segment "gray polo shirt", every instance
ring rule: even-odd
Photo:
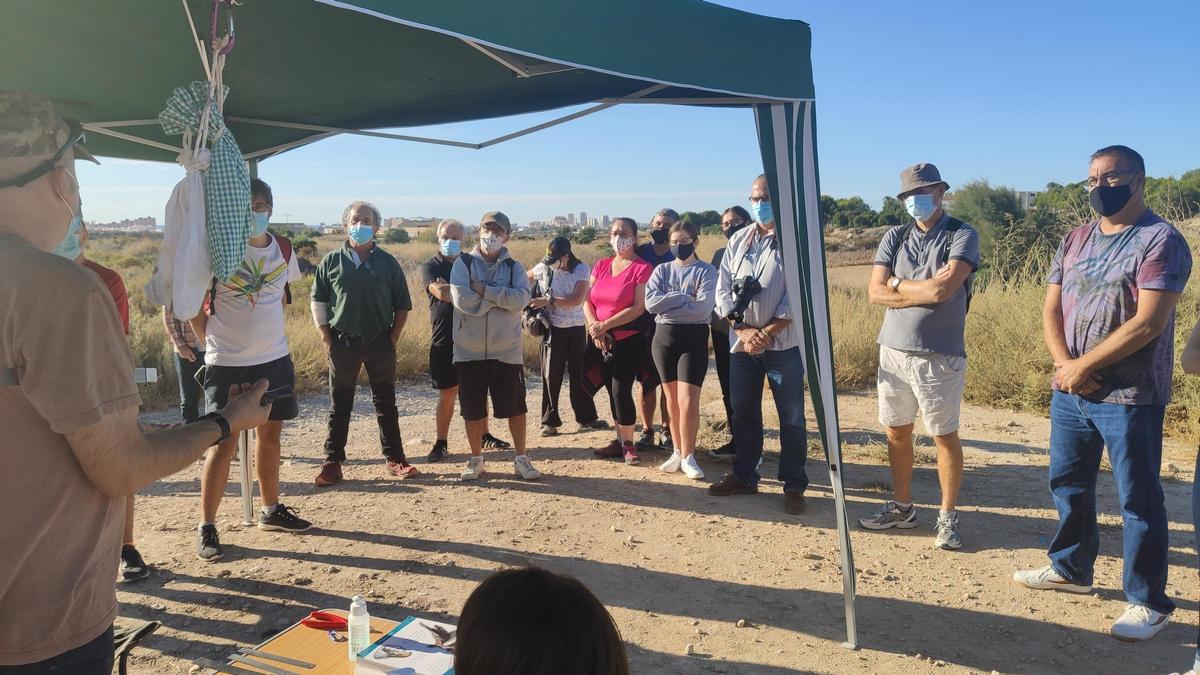
[[[882,238],[873,264],[890,268],[892,275],[902,279],[921,280],[933,278],[940,266],[951,260],[961,260],[977,271],[979,264],[979,237],[975,229],[965,224],[954,232],[946,231],[949,215],[945,215],[926,233],[914,224],[892,227]],[[933,352],[953,356],[966,357],[964,332],[967,309],[967,292],[965,282],[945,301],[939,304],[887,309],[878,339],[880,345],[911,352]]]
[[[767,351],[780,351],[801,346],[800,327],[790,307],[782,256],[774,231],[765,235],[759,234],[757,226],[748,226],[737,232],[730,240],[719,269],[717,285],[717,312],[724,317],[734,304],[732,281],[745,276],[754,276],[763,288],[751,301],[744,314],[745,325],[760,328],[777,318],[789,320],[788,326],[774,337]],[[739,350],[740,340],[731,333],[731,352]]]

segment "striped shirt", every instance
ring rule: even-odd
[[[735,295],[732,288],[734,280],[749,277],[756,278],[763,288],[753,298],[744,312],[744,325],[761,329],[774,319],[788,319],[788,325],[774,337],[768,351],[780,351],[801,346],[800,330],[790,309],[782,252],[779,248],[774,231],[763,235],[755,225],[736,232],[730,240],[720,266],[717,285],[717,312],[722,316],[727,315],[734,305]],[[731,331],[731,352],[744,351],[740,340]]]

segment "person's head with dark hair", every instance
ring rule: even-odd
[[[694,261],[696,249],[700,236],[699,228],[689,220],[680,220],[671,226],[669,233],[669,242],[672,253],[675,257],[675,264],[684,265]]]
[[[573,252],[571,242],[567,237],[561,236],[557,236],[550,241],[547,247],[546,255],[542,262],[551,267],[555,267],[564,266],[565,271],[573,272],[581,262]]]
[[[273,194],[270,186],[264,181],[258,178],[254,178],[250,180],[251,196],[252,202],[260,199],[269,207],[273,208]]]
[[[637,222],[630,217],[619,217],[612,220],[610,227],[610,237],[609,241],[616,257],[623,257],[630,260],[637,255],[634,249],[637,242]]]
[[[1108,221],[1128,225],[1145,212],[1145,163],[1143,157],[1131,148],[1121,145],[1112,145],[1099,149],[1090,156],[1089,174],[1086,182],[1089,192],[1089,202],[1093,209]]]
[[[739,205],[735,205],[726,209],[722,214],[721,225],[722,231],[728,239],[735,233],[746,225],[752,222],[752,217],[746,209]]]
[[[655,245],[660,246],[666,245],[669,237],[669,233],[671,226],[680,221],[680,216],[675,210],[668,208],[664,208],[659,210],[651,220],[649,230],[652,238]]]
[[[251,212],[250,235],[251,241],[259,241],[268,242],[265,236],[269,226],[270,219],[273,214],[273,194],[269,185],[264,181],[258,178],[254,178],[250,180],[251,196]]]
[[[626,675],[630,673],[626,652],[617,627],[601,602],[577,579],[536,568],[502,570],[482,582],[465,602],[458,624],[454,666],[457,675]]]

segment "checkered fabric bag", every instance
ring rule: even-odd
[[[216,101],[209,109],[208,143],[211,149],[210,167],[204,172],[207,235],[213,275],[219,280],[225,281],[237,271],[245,254],[250,223],[250,177],[240,150],[232,134],[225,126]],[[186,86],[175,89],[158,118],[164,132],[170,135],[178,135],[190,131],[193,138],[200,134],[200,123],[209,95],[209,83],[197,80]],[[222,102],[228,93],[228,87],[222,87],[220,93]]]

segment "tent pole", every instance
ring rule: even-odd
[[[464,142],[390,133],[331,127],[320,125],[284,122],[234,116],[227,116],[228,121],[255,125],[323,132],[334,134],[339,133],[397,140],[428,143],[473,149],[478,149],[478,144]]]
[[[255,524],[253,498],[253,483],[251,467],[252,456],[249,449],[250,448],[251,430],[245,430],[239,434],[238,447],[238,452],[240,467],[240,482],[243,510],[243,525],[248,527]]]
[[[259,160],[256,158],[252,159],[247,159],[248,171],[251,179],[258,179],[258,166]]]
[[[618,103],[613,102],[609,103],[603,103],[571,114],[542,123],[526,129],[508,134],[479,143],[477,147],[481,149],[552,127],[616,106]],[[663,84],[656,84],[629,95],[629,99],[637,99],[668,87]]]
[[[114,131],[113,130],[85,123],[81,125],[85,130],[143,145],[175,153],[183,153],[182,148]]]

